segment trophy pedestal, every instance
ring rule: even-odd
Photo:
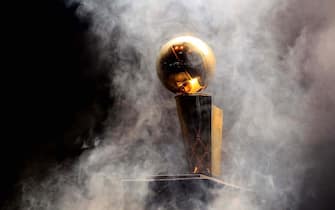
[[[215,197],[216,190],[224,190],[231,194],[233,194],[239,191],[239,189],[230,185],[227,185],[220,180],[215,178],[200,174],[185,174],[187,175],[167,176],[154,176],[142,179],[122,179],[124,188],[124,210],[136,210],[140,207],[134,205],[143,204],[145,210],[170,209],[187,210],[200,209],[204,210],[207,209],[207,204],[211,202]],[[147,193],[143,197],[143,188]]]

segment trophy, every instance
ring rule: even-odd
[[[222,110],[212,104],[212,98],[210,95],[199,93],[206,88],[215,71],[215,59],[214,54],[210,47],[204,42],[196,37],[188,36],[182,36],[173,39],[164,44],[161,49],[157,61],[157,74],[163,85],[169,90],[176,94],[176,101],[179,120],[182,131],[185,149],[189,167],[189,173],[200,174],[211,176],[220,176],[221,170],[222,124],[223,126],[223,114]]]
[[[160,80],[166,88],[176,94],[175,96],[178,114],[188,165],[188,171],[181,175],[161,175],[142,178],[128,179],[123,179],[125,204],[123,208],[129,210],[136,209],[136,202],[145,203],[144,209],[148,210],[161,209],[206,209],[208,203],[212,201],[214,196],[211,189],[224,188],[229,191],[239,189],[232,185],[228,185],[218,178],[221,173],[221,160],[223,117],[223,111],[212,104],[212,97],[207,94],[201,93],[207,86],[215,71],[215,59],[213,51],[206,43],[195,37],[189,36],[180,36],[169,41],[162,46],[157,59],[157,73]],[[140,198],[141,192],[137,189],[142,189],[147,185],[149,192],[144,199]]]

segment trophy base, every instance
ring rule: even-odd
[[[122,179],[124,188],[124,210],[135,210],[139,209],[138,203],[143,204],[145,210],[170,209],[186,210],[201,209],[205,210],[210,202],[214,200],[217,190],[223,190],[233,194],[239,191],[239,188],[231,185],[226,184],[221,180],[200,174],[185,174],[187,175],[167,176],[154,176],[142,179]],[[146,192],[144,197],[142,191]]]

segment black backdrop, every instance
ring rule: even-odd
[[[56,165],[70,165],[72,160],[79,156],[84,149],[89,149],[92,136],[101,133],[103,123],[107,116],[107,110],[112,104],[109,92],[107,70],[101,69],[97,71],[94,64],[92,55],[93,51],[89,46],[94,45],[95,40],[88,33],[90,22],[89,16],[85,19],[78,19],[75,14],[78,4],[66,6],[63,1],[51,0],[39,0],[41,1],[17,2],[11,7],[7,7],[4,31],[6,36],[3,40],[4,63],[2,67],[5,93],[2,100],[5,105],[3,120],[5,131],[1,141],[1,158],[2,166],[0,184],[0,198],[2,206],[6,206],[10,203],[18,204],[21,188],[20,182],[24,179],[31,177],[43,180],[48,170]],[[88,147],[83,148],[83,141],[87,141]]]

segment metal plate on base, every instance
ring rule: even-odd
[[[125,202],[124,203],[124,209],[129,210],[133,210],[138,209],[134,202],[137,202],[143,205],[145,210],[169,209],[184,210],[203,209],[203,210],[207,209],[207,204],[211,202],[215,197],[215,193],[219,190],[224,190],[230,193],[239,192],[239,187],[224,183],[223,181],[215,178],[200,174],[186,174],[184,175],[153,176],[144,178],[123,179],[124,193]]]

